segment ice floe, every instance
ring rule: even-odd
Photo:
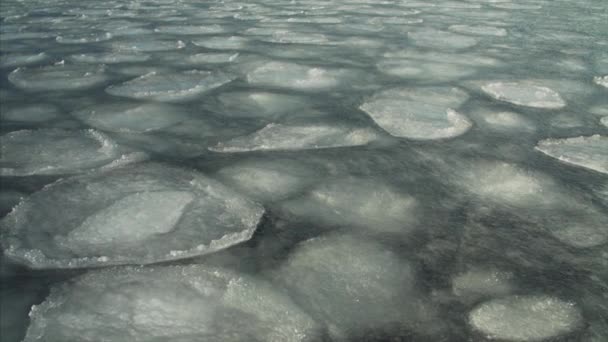
[[[24,342],[43,340],[53,342],[72,340],[93,341],[110,338],[114,342],[167,340],[183,342],[196,340],[215,341],[254,341],[287,342],[313,341],[319,338],[320,330],[318,325],[290,299],[265,281],[228,270],[200,265],[138,268],[119,268],[90,272],[67,283],[56,285],[47,299],[32,309],[31,320]]]
[[[99,53],[87,53],[71,55],[69,58],[70,60],[81,63],[104,64],[126,63],[143,62],[147,61],[152,57],[148,54],[134,53],[106,52],[101,52]]]
[[[106,135],[94,130],[72,130],[50,129],[40,129],[38,130],[24,130],[11,132],[0,136],[0,159],[2,163],[0,174],[4,176],[54,175],[78,173],[95,168],[130,162],[144,158],[144,155],[118,145]]]
[[[477,300],[481,298],[488,297],[503,296],[511,293],[516,289],[513,280],[514,276],[511,272],[496,270],[498,269],[472,267],[465,272],[455,275],[452,279],[452,291],[457,296],[466,298],[468,300]]]
[[[2,222],[4,252],[10,258],[34,268],[71,268],[123,264],[145,264],[185,258],[214,252],[249,239],[252,235],[264,211],[261,206],[197,172],[156,164],[143,163],[61,180],[32,195],[18,205]],[[60,208],[71,208],[67,211]]]
[[[596,76],[598,77],[594,77],[594,82],[598,85],[602,86],[606,88],[608,88],[608,76]]]
[[[310,101],[303,97],[278,93],[258,91],[239,91],[237,92],[224,92],[218,95],[218,105],[211,105],[210,109],[224,116],[231,117],[254,118],[274,118],[283,114],[291,116],[296,116],[303,112],[309,112]]]
[[[346,235],[332,235],[312,239],[299,244],[280,269],[278,277],[292,292],[296,301],[316,318],[327,323],[332,337],[336,340],[344,340],[375,329],[379,331],[392,326],[415,327],[431,315],[428,309],[424,305],[420,295],[415,288],[416,277],[413,266],[380,244]]]
[[[291,88],[299,90],[323,90],[336,87],[340,84],[340,77],[343,72],[339,70],[332,70],[319,67],[314,67],[285,62],[268,62],[247,74],[247,81],[252,84],[259,85],[265,85],[282,88]]]
[[[153,72],[123,83],[119,85],[113,85],[107,88],[106,92],[112,95],[140,99],[147,99],[159,101],[179,101],[191,99],[201,94],[230,82],[233,78],[231,76],[221,73],[206,71],[192,70],[190,71],[171,73],[159,73]]]
[[[458,33],[475,35],[486,36],[490,36],[503,37],[507,35],[506,29],[498,27],[490,26],[485,26],[477,25],[479,26],[467,25],[451,25],[448,29],[451,31]]]
[[[173,25],[169,26],[159,26],[153,30],[158,33],[162,33],[180,35],[191,35],[212,34],[216,34],[225,32],[225,28],[218,25],[195,26],[191,25]]]
[[[608,116],[607,116],[605,117],[604,117],[600,119],[600,123],[607,127],[608,127]]]
[[[532,121],[520,114],[514,112],[506,111],[481,110],[471,113],[475,116],[476,122],[494,131],[509,132],[531,132],[536,130],[536,125]]]
[[[411,231],[418,218],[418,202],[414,197],[391,188],[390,186],[379,181],[352,177],[341,179],[333,179],[316,186],[301,197],[283,203],[283,209],[292,214],[312,221],[331,226],[340,226],[350,228],[354,227],[368,232],[391,233],[407,233]]]
[[[608,137],[597,135],[560,139],[547,139],[539,141],[535,149],[549,156],[557,159],[565,163],[593,170],[601,173],[608,174]]]
[[[35,54],[16,53],[8,54],[4,54],[0,56],[0,67],[5,68],[24,66],[40,63],[48,59],[48,55],[43,52]]]
[[[359,107],[365,112],[382,128],[392,135],[398,137],[421,140],[430,140],[456,137],[465,133],[472,125],[471,121],[464,115],[455,110],[468,100],[468,94],[456,88],[442,87],[421,87],[419,88],[398,88],[386,90],[378,93]]]
[[[553,297],[545,295],[534,295],[532,296],[512,296],[490,300],[479,305],[469,313],[469,322],[472,328],[490,339],[512,341],[539,341],[571,333],[580,327],[583,319],[579,310],[575,304]]]
[[[240,152],[270,150],[301,150],[356,146],[365,145],[380,138],[380,136],[372,128],[366,128],[352,127],[345,124],[326,124],[322,123],[298,124],[291,124],[271,123],[259,130],[248,135],[239,137],[223,142],[218,143],[216,146],[210,147],[210,150],[217,152]]]
[[[19,68],[10,73],[8,77],[9,81],[18,87],[26,90],[41,91],[64,90],[78,90],[93,87],[103,83],[107,80],[103,67],[99,67],[61,64],[39,68]]]
[[[111,46],[115,51],[120,52],[130,51],[131,52],[148,52],[169,51],[181,49],[187,45],[183,41],[179,40],[175,41],[171,40],[161,40],[154,38],[142,38],[139,40],[132,40],[112,42]]]
[[[239,50],[245,48],[250,39],[238,36],[231,36],[229,37],[212,37],[201,39],[196,39],[192,41],[194,45],[211,49],[224,50]]]
[[[419,46],[438,49],[465,49],[474,46],[478,43],[476,39],[472,37],[453,33],[451,32],[427,28],[429,29],[422,29],[410,32],[408,32],[408,37],[414,40],[414,43]]]
[[[113,37],[111,33],[102,31],[87,31],[85,33],[81,32],[72,34],[66,34],[55,37],[57,42],[63,44],[79,44],[100,42],[109,40]]]
[[[532,82],[521,81],[519,82],[494,82],[485,84],[480,88],[487,94],[498,100],[508,102],[514,104],[528,107],[550,109],[558,109],[566,106],[566,102],[562,98],[560,94],[548,87],[536,84]]]

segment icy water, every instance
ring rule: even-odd
[[[608,4],[605,0],[331,1],[72,1],[0,1],[0,200],[2,257],[0,271],[0,341],[129,341],[562,341],[608,342]]]

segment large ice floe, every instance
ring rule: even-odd
[[[40,341],[57,342],[71,341],[96,342],[102,340],[117,342],[148,341],[173,341],[177,342],[200,341],[234,342],[240,341],[298,342],[319,340],[320,327],[289,298],[264,281],[225,269],[197,265],[138,268],[134,267],[116,268],[90,272],[67,283],[60,284],[52,288],[50,296],[42,303],[33,307],[31,314],[31,321],[24,342]]]
[[[331,226],[338,226],[361,229],[369,232],[392,233],[406,233],[411,231],[418,218],[417,211],[418,201],[411,196],[394,190],[388,185],[381,182],[369,179],[351,178],[329,180],[315,187],[299,198],[288,201],[283,204],[283,209],[292,214],[319,223]]]
[[[103,133],[93,130],[37,129],[39,130],[23,130],[11,132],[0,136],[0,175],[7,176],[56,175],[80,173],[94,168],[115,166],[122,164],[144,159],[145,155],[119,145]]]
[[[213,252],[250,239],[264,210],[261,206],[197,172],[156,164],[145,163],[61,180],[32,195],[18,205],[1,223],[4,233],[2,239],[5,254],[11,258],[34,268],[70,268],[122,264],[146,264],[195,256]]]
[[[348,235],[330,235],[312,239],[299,244],[281,267],[276,277],[293,293],[294,299],[315,318],[326,323],[333,340],[347,340],[351,338],[359,338],[364,341],[366,336],[373,336],[374,332],[386,333],[392,329],[423,329],[421,326],[434,315],[424,303],[423,296],[415,289],[416,277],[413,266],[380,244]]]
[[[498,100],[503,101],[522,106],[547,109],[557,109],[567,106],[561,95],[554,90],[545,86],[540,85],[530,81],[519,81],[517,82],[493,82],[485,84],[481,88],[485,93]]]
[[[468,94],[458,88],[442,87],[420,87],[418,88],[398,88],[382,91],[376,94],[368,101],[361,105],[360,109],[367,113],[378,125],[392,135],[398,137],[420,140],[430,140],[456,137],[465,133],[472,125],[471,121],[464,115],[456,111],[468,98]]]
[[[608,174],[608,136],[593,135],[591,136],[583,136],[571,138],[559,139],[549,139],[541,140],[537,145],[535,149],[549,156],[557,159],[565,163],[593,170],[601,173]]]
[[[40,91],[67,90],[75,90],[84,89],[96,86],[103,83],[107,80],[103,67],[61,64],[37,68],[19,68],[10,73],[8,77],[9,81],[18,87],[25,90]]]
[[[529,296],[510,296],[491,300],[484,302],[472,310],[469,314],[469,323],[473,329],[491,340],[510,341],[544,341],[548,339],[570,334],[581,327],[583,320],[581,312],[575,304],[553,297],[545,295],[531,295]]]
[[[208,148],[212,151],[219,152],[239,152],[273,150],[296,150],[317,149],[358,146],[365,145],[380,138],[380,135],[371,128],[363,127],[357,127],[342,123],[321,123],[299,123],[293,124],[271,123],[259,130],[250,134],[219,143],[215,146]]]
[[[108,87],[105,91],[112,95],[140,99],[147,99],[161,101],[179,101],[191,99],[201,94],[230,82],[233,78],[229,75],[207,71],[191,70],[191,71],[172,73],[159,73],[153,72],[139,77],[121,84]]]

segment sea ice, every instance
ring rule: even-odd
[[[503,37],[507,35],[506,29],[492,26],[488,26],[458,25],[451,25],[448,29],[451,31],[458,33],[475,35]]]
[[[113,37],[111,33],[102,31],[82,31],[72,34],[64,34],[56,37],[56,42],[63,44],[79,44],[99,42],[110,40]]]
[[[464,115],[459,113],[455,110],[468,100],[468,95],[463,91],[456,88],[442,87],[422,87],[418,88],[398,88],[386,90],[376,94],[367,102],[361,105],[360,109],[367,113],[379,126],[393,136],[421,140],[430,140],[456,137],[465,133],[472,125],[471,121]]]
[[[498,100],[529,107],[549,109],[558,109],[567,105],[558,92],[547,87],[535,84],[532,82],[520,81],[522,82],[495,82],[486,84],[482,86],[482,90],[489,95]]]
[[[547,139],[539,141],[535,149],[549,156],[557,159],[565,163],[574,165],[593,170],[601,173],[608,174],[608,137],[597,135],[560,139]]]
[[[600,119],[600,123],[607,127],[608,127],[608,116],[607,116],[605,117],[604,117]]]
[[[106,52],[100,52],[98,53],[87,53],[71,55],[69,58],[70,60],[81,63],[85,63],[100,64],[98,63],[107,64],[126,63],[143,62],[147,61],[152,57],[148,54],[134,53]]]
[[[439,30],[427,28],[429,29],[421,29],[416,31],[408,32],[408,37],[414,40],[416,45],[430,48],[443,49],[465,49],[476,45],[477,41],[475,38],[467,36]]]
[[[61,180],[32,195],[19,204],[1,223],[4,232],[3,245],[6,256],[34,268],[71,268],[125,264],[146,264],[179,259],[211,253],[250,239],[264,211],[262,207],[214,181],[196,172],[157,164],[143,163]]]
[[[221,115],[229,117],[256,118],[275,118],[283,114],[291,116],[295,116],[302,112],[310,111],[309,106],[309,102],[306,98],[292,95],[277,93],[258,91],[240,91],[236,92],[223,92],[218,96],[219,108],[211,108],[211,110],[221,113]]]
[[[153,72],[123,83],[119,85],[113,85],[107,88],[106,92],[112,95],[127,97],[138,99],[149,99],[159,101],[178,101],[190,99],[210,90],[214,89],[232,81],[232,77],[225,74],[207,71],[192,70],[178,73],[159,73]]]
[[[39,52],[41,53],[33,54],[20,53],[2,54],[0,57],[0,67],[5,68],[16,67],[20,66],[21,67],[42,62],[48,59],[48,55],[43,52]]]
[[[90,107],[85,109],[74,112],[72,115],[89,125],[103,131],[141,133],[154,131],[164,129],[170,127],[188,119],[188,114],[181,108],[165,104],[149,103],[110,103]]]
[[[221,26],[217,25],[198,26],[186,25],[171,25],[169,26],[159,26],[153,30],[157,33],[162,33],[180,35],[191,35],[212,34],[216,34],[225,32],[225,28]]]
[[[24,130],[11,132],[0,136],[0,160],[2,164],[0,175],[7,176],[52,175],[71,174],[83,172],[95,168],[128,162],[130,158],[143,158],[143,155],[118,145],[106,135],[94,130],[82,130],[41,129],[37,130]]]
[[[141,38],[138,40],[131,40],[112,42],[111,47],[117,52],[148,52],[169,51],[176,50],[184,48],[186,44],[180,40],[176,41],[172,40],[161,40],[154,38]]]
[[[283,62],[269,62],[250,72],[247,76],[247,81],[252,84],[259,85],[265,85],[282,88],[291,88],[299,90],[313,90],[318,91],[336,87],[340,83],[339,78],[342,72],[339,70],[331,70],[318,67],[312,67],[293,63]]]
[[[456,296],[463,297],[469,300],[477,300],[484,297],[503,296],[512,293],[515,288],[513,281],[513,273],[487,268],[478,268],[474,267],[464,272],[459,274],[452,278],[452,291]]]
[[[494,340],[517,341],[539,341],[567,334],[572,332],[579,328],[582,323],[582,316],[576,305],[551,296],[543,295],[533,296],[510,296],[487,301],[479,305],[469,313],[469,322],[472,328],[487,337]]]
[[[364,128],[352,127],[342,124],[326,124],[322,123],[306,124],[289,124],[271,123],[259,130],[248,135],[239,137],[220,143],[208,149],[217,152],[241,152],[265,150],[301,150],[356,146],[365,145],[379,138],[379,135],[373,130],[369,128]]]
[[[606,88],[608,88],[608,75],[606,76],[600,76],[594,77],[594,82],[597,84]]]
[[[330,180],[317,186],[309,191],[302,197],[285,202],[282,207],[292,214],[317,222],[332,226],[353,227],[369,231],[384,233],[406,233],[410,231],[417,220],[417,200],[413,197],[395,190],[381,182],[368,179],[352,178]]]
[[[74,65],[67,65],[62,64],[38,68],[19,68],[10,73],[8,77],[9,81],[18,87],[27,90],[42,91],[65,90],[78,90],[93,87],[105,82],[107,79],[103,67],[97,67]]]
[[[416,278],[413,266],[383,246],[370,240],[364,240],[347,235],[330,235],[312,239],[299,244],[279,270],[278,279],[293,292],[295,300],[316,318],[327,323],[332,337],[336,340],[345,340],[374,329],[381,330],[393,325],[413,327],[431,315],[422,303],[420,295],[415,289]]]
[[[478,117],[476,121],[490,129],[495,131],[514,132],[520,131],[521,132],[531,132],[536,130],[535,124],[530,120],[523,116],[515,112],[482,110],[474,114]]]
[[[225,50],[240,50],[246,47],[246,46],[249,41],[249,39],[238,36],[232,36],[228,37],[212,37],[201,39],[196,39],[192,41],[194,45],[210,49]]]
[[[37,341],[60,342],[76,340],[86,342],[109,340],[116,342],[147,341],[174,341],[178,342],[197,341],[253,341],[286,342],[314,341],[319,338],[320,327],[286,296],[264,281],[225,269],[209,267],[202,265],[177,266],[138,268],[114,268],[90,272],[71,281],[55,286],[46,300],[32,309],[31,320],[24,342]]]
[[[59,111],[55,106],[47,104],[32,104],[9,109],[7,110],[0,110],[0,120],[24,123],[41,123],[60,119],[61,115]]]

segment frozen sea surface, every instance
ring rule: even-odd
[[[291,0],[151,0],[147,1],[1,0],[0,5],[0,341],[180,342],[203,341],[295,341],[608,342],[608,3],[603,0]]]

